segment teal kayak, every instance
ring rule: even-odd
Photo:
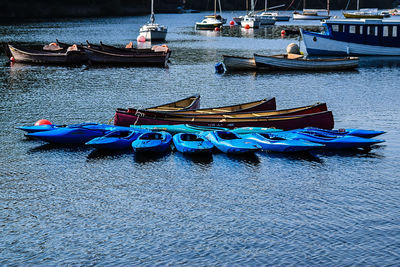
[[[175,146],[175,147],[179,152],[188,154],[192,154],[211,153],[214,146],[211,142],[207,140],[204,136],[196,133],[178,133],[173,136],[173,142]]]
[[[136,126],[131,125],[132,128],[147,129],[153,131],[164,131],[168,132],[172,134],[183,133],[199,133],[205,131],[226,130],[228,130],[226,128],[218,127],[199,126],[186,124],[178,124],[176,125],[134,125]]]
[[[283,131],[280,129],[273,128],[259,127],[241,127],[232,130],[230,130],[238,134],[253,134],[251,133],[265,134],[277,132]]]
[[[242,138],[237,134],[233,132],[229,131],[213,131],[206,134],[206,138],[217,148],[221,151],[225,153],[232,154],[236,154],[253,153],[260,150],[261,146],[256,143],[255,141]]]

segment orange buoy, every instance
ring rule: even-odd
[[[13,62],[15,62],[15,58],[14,57],[10,57],[10,61]]]
[[[41,119],[39,120],[34,124],[35,126],[44,125],[50,125],[52,124],[49,120],[45,119]]]
[[[215,27],[214,31],[220,31],[220,28],[219,27]]]
[[[246,24],[245,27],[245,29],[249,29],[250,28],[249,24]]]
[[[232,19],[229,24],[230,24],[232,27],[235,23]]]
[[[137,42],[145,42],[146,40],[146,38],[144,36],[140,35],[137,37]]]

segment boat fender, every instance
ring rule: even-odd
[[[52,125],[52,124],[49,120],[45,119],[41,119],[39,120],[36,122],[35,122],[34,126],[47,125]]]

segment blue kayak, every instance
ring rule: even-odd
[[[132,142],[138,138],[142,134],[149,131],[145,129],[133,130],[135,129],[118,129],[110,132],[103,136],[95,138],[85,143],[87,145],[94,148],[104,150],[126,150],[131,148]]]
[[[167,132],[162,131],[160,132],[149,132],[141,134],[137,139],[133,141],[131,146],[135,152],[145,152],[160,153],[165,152],[170,149],[170,145],[172,140],[172,136],[171,134]]]
[[[346,129],[330,130],[323,129],[311,127],[307,127],[307,128],[302,129],[310,132],[321,133],[323,133],[337,135],[343,136],[344,135],[349,135],[367,138],[372,138],[385,133],[385,131],[370,130],[356,129],[349,129],[351,128]]]
[[[264,133],[258,134],[257,132],[252,134],[245,134],[240,136],[246,139],[255,141],[259,145],[261,146],[263,150],[278,152],[294,152],[307,151],[312,149],[324,147],[324,145],[304,140],[290,140],[285,138],[279,137],[274,137]]]
[[[28,133],[33,133],[37,132],[53,130],[61,128],[77,128],[85,126],[89,126],[88,127],[92,126],[99,127],[97,126],[104,127],[110,127],[110,125],[93,123],[91,122],[87,122],[83,123],[67,125],[60,125],[52,124],[38,125],[24,126],[16,127],[19,129]]]
[[[344,136],[328,134],[321,132],[317,133],[311,132],[305,131],[307,130],[301,131],[296,131],[279,132],[271,134],[272,136],[295,140],[304,140],[325,145],[325,148],[332,149],[340,149],[363,148],[370,148],[372,145],[383,142],[385,140],[371,139],[349,135],[342,135]]]
[[[214,145],[203,136],[195,133],[178,133],[173,136],[173,142],[175,146],[176,149],[180,152],[189,154],[204,153],[208,153],[212,152]]]
[[[58,144],[84,144],[94,138],[103,136],[109,132],[113,130],[120,129],[131,129],[128,127],[117,126],[102,124],[81,124],[79,125],[70,126],[63,128],[58,128],[53,130],[30,133],[27,134],[28,137],[32,137],[46,142]]]
[[[207,134],[206,133],[206,138],[216,147],[221,151],[225,153],[235,154],[252,153],[260,150],[261,146],[256,143],[255,141],[241,138],[238,134],[230,131],[213,131]]]

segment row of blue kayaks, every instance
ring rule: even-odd
[[[373,138],[384,133],[384,131],[353,129],[327,130],[316,128],[308,128],[285,131],[270,128],[250,127],[239,128],[232,130],[223,128],[187,125],[143,125],[136,127],[126,127],[93,123],[82,123],[73,125],[44,125],[24,126],[19,128],[27,133],[26,136],[55,144],[70,145],[85,144],[96,149],[107,150],[127,150],[132,149],[136,152],[146,152],[161,153],[171,149],[171,143],[180,152],[189,154],[210,153],[216,149],[225,153],[234,154],[252,153],[261,150],[280,152],[297,152],[320,148],[327,149],[344,149],[361,148],[369,150],[371,146],[385,141]]]

